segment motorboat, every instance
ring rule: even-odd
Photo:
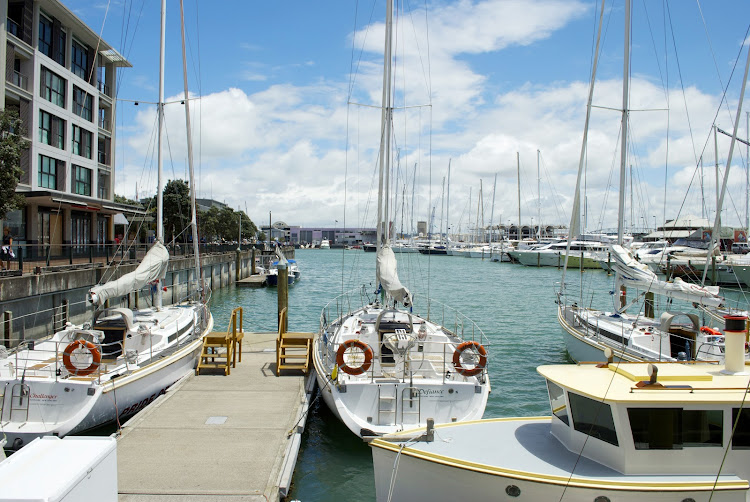
[[[288,285],[292,285],[299,280],[301,276],[301,272],[295,259],[284,259],[287,265],[288,272],[287,279]],[[269,286],[278,286],[278,281],[279,271],[278,273],[279,263],[283,260],[276,260],[271,262],[270,266],[266,273],[266,284]]]
[[[417,428],[371,440],[377,501],[492,500],[502,500],[683,501],[713,500],[749,501],[750,472],[750,412],[745,401],[750,378],[744,361],[745,318],[729,318],[726,331],[732,339],[726,366],[714,363],[672,363],[614,362],[612,356],[606,364],[547,365],[536,369],[546,382],[551,415],[546,417],[498,418]]]

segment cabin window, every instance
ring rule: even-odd
[[[568,411],[564,392],[562,388],[551,381],[547,381],[548,391],[552,413],[563,422],[567,425],[569,425]]]
[[[619,447],[611,409],[608,404],[569,392],[568,394],[570,403],[571,413],[575,430]]]
[[[673,449],[682,449],[686,447],[701,447],[722,446],[722,436],[723,414],[722,410],[685,410],[678,408],[629,408],[628,412],[634,444],[636,450]]]
[[[737,423],[732,441],[732,449],[750,449],[750,409],[744,408],[742,409],[734,408],[732,414],[732,428],[736,422]],[[739,422],[738,419],[738,413],[739,415]]]

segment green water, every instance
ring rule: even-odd
[[[536,372],[537,365],[569,362],[556,316],[555,294],[559,287],[561,271],[551,268],[528,268],[517,265],[457,257],[406,254],[399,256],[399,274],[402,280],[416,295],[415,302],[423,301],[428,287],[431,297],[462,312],[477,323],[490,341],[488,366],[493,390],[484,417],[549,415],[545,384]],[[315,402],[310,412],[294,477],[290,498],[308,502],[337,500],[358,501],[375,501],[370,449],[333,416],[321,399]],[[341,292],[373,281],[375,254],[354,250],[334,250],[297,250],[296,257],[302,272],[302,279],[289,290],[289,330],[317,331],[320,313],[324,305]],[[277,296],[275,288],[247,289],[231,287],[215,292],[210,303],[217,328],[226,324],[232,307],[243,306],[245,314],[245,330],[276,331]],[[612,288],[611,279],[600,270],[583,273],[583,283],[605,292]],[[569,273],[566,279],[570,288],[581,280],[579,272]]]
[[[549,415],[549,407],[545,384],[535,370],[540,364],[571,363],[565,350],[562,331],[557,321],[555,300],[561,278],[561,271],[553,268],[538,268],[459,257],[407,254],[398,256],[400,279],[416,294],[415,303],[423,302],[427,289],[432,298],[458,310],[476,322],[490,341],[488,365],[492,389],[484,417]],[[289,500],[297,499],[303,502],[344,500],[351,501],[375,501],[374,484],[370,449],[333,416],[320,398],[311,409],[296,468]],[[289,330],[318,331],[320,312],[326,303],[342,292],[373,281],[375,254],[352,250],[297,250],[296,257],[302,272],[302,279],[289,290]],[[218,328],[226,324],[233,307],[242,306],[245,310],[245,330],[276,331],[277,296],[275,288],[245,289],[231,287],[214,293],[210,306]],[[605,310],[612,310],[613,278],[600,270],[583,272],[568,271],[566,278],[569,295],[581,290],[584,300],[578,302]],[[739,294],[722,290],[731,296]]]

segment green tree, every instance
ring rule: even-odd
[[[24,137],[26,132],[22,121],[15,110],[6,108],[0,112],[0,219],[4,219],[8,212],[24,206],[25,202],[24,196],[16,192],[16,187],[23,173],[20,164],[22,152],[29,148],[30,143]]]
[[[183,231],[189,226],[191,218],[190,199],[189,184],[183,180],[169,180],[166,185],[163,192],[163,210],[165,241],[170,242],[176,240],[184,243],[187,239],[187,235],[183,235]]]
[[[121,195],[115,194],[114,197],[114,202],[116,203],[125,204],[133,206],[140,206],[142,205],[138,202]]]

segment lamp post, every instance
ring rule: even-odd
[[[336,237],[337,229],[338,220],[335,220],[334,233],[333,238],[333,242],[335,245],[336,241]]]

